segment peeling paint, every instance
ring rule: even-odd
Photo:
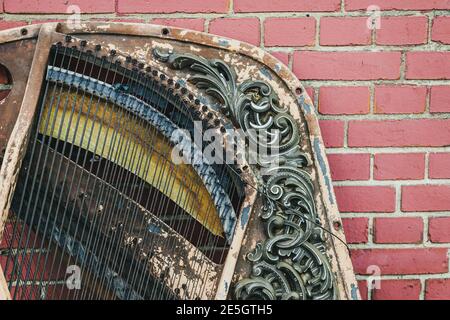
[[[244,229],[244,228],[248,222],[249,218],[250,207],[246,207],[242,210],[241,223],[241,228]]]
[[[332,188],[331,180],[328,174],[328,173],[325,160],[322,155],[321,145],[319,137],[314,137],[314,150],[318,159],[318,162],[321,170],[328,190],[328,194],[329,200],[331,204],[334,204],[334,200],[332,196],[333,191]]]

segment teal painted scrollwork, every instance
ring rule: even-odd
[[[198,88],[217,100],[223,107],[222,112],[239,127],[249,134],[249,138],[260,144],[272,144],[277,143],[279,162],[257,178],[262,182],[259,188],[263,201],[262,210],[259,215],[265,227],[266,239],[262,242],[258,243],[253,251],[247,254],[247,259],[251,264],[251,274],[237,283],[234,288],[234,299],[334,299],[336,292],[334,277],[326,253],[325,238],[316,209],[314,198],[314,186],[310,174],[304,169],[310,165],[310,157],[300,149],[300,131],[297,123],[284,107],[280,103],[278,95],[267,82],[248,80],[238,84],[235,71],[222,60],[215,59],[209,60],[200,56],[190,54],[166,53],[155,50],[154,55],[172,68],[187,71],[189,75],[188,80]],[[277,132],[265,140],[256,136],[260,131]],[[265,164],[260,162],[254,171],[258,174],[260,166]]]

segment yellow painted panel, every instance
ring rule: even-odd
[[[133,116],[122,109],[102,101],[97,105],[98,98],[91,98],[75,92],[71,93],[64,90],[60,95],[60,101],[59,105],[50,106],[50,98],[46,100],[38,132],[58,139],[58,133],[61,132],[60,140],[63,140],[89,151],[118,165],[132,172],[167,196],[214,234],[223,236],[223,228],[214,204],[200,177],[190,165],[184,164],[175,164],[170,161],[172,148],[167,139],[153,127]],[[99,140],[95,151],[96,139]],[[65,105],[67,110],[64,114]]]

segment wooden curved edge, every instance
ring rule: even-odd
[[[264,50],[247,43],[223,37],[196,31],[161,25],[134,23],[100,22],[82,22],[78,27],[73,28],[66,23],[53,22],[26,26],[0,31],[0,44],[13,41],[32,39],[37,37],[43,25],[50,29],[53,27],[56,32],[67,34],[102,34],[129,35],[158,38],[199,44],[236,53],[250,58],[264,65],[280,79],[296,98],[298,106],[291,105],[289,111],[296,120],[300,121],[299,110],[306,120],[309,132],[309,138],[317,172],[316,176],[320,189],[321,199],[327,215],[321,217],[322,222],[327,229],[332,230],[337,237],[345,239],[340,216],[331,182],[331,175],[320,130],[317,113],[311,99],[298,79],[283,63]],[[328,253],[335,257],[330,262],[337,279],[337,286],[340,299],[347,299],[358,300],[360,296],[348,250],[344,243],[333,237],[328,237],[331,245]],[[334,226],[339,226],[337,231]]]

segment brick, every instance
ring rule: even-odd
[[[432,211],[443,211],[450,210],[450,185],[417,185],[415,186],[402,186],[402,211],[423,211],[427,212]]]
[[[353,243],[351,244],[360,243],[367,243],[368,239],[368,218],[343,218],[342,220],[346,237],[347,243]]]
[[[436,179],[445,179],[450,178],[450,153],[430,153],[429,158],[429,178]]]
[[[323,17],[320,21],[320,45],[327,46],[354,45],[367,45],[371,43],[371,36],[372,30],[367,27],[367,17]]]
[[[254,45],[259,46],[260,42],[260,26],[258,18],[219,18],[211,21],[209,25],[209,31],[210,33],[235,39],[247,42]]]
[[[339,210],[342,212],[395,212],[395,195],[396,193],[394,188],[387,186],[336,186],[334,188],[337,200]]]
[[[376,5],[382,10],[431,10],[436,9],[441,10],[446,9],[450,9],[450,2],[447,0],[378,0],[375,2],[372,0],[345,0],[345,9],[349,11],[362,10],[366,11],[368,7],[372,5]]]
[[[395,114],[410,113],[424,113],[426,106],[426,102],[427,88],[418,86],[376,86],[375,90],[374,109],[375,113]]]
[[[406,243],[421,243],[423,236],[423,222],[422,218],[376,218],[374,221],[374,243],[391,243],[395,244]]]
[[[348,135],[348,144],[352,147],[362,147],[366,146],[379,147],[424,146],[446,146],[450,144],[450,120],[444,119],[406,119],[402,120],[357,120],[349,122]]]
[[[287,66],[288,66],[289,62],[289,54],[287,52],[275,51],[274,52],[270,52],[271,56],[272,55],[279,60],[284,64]]]
[[[398,52],[327,52],[305,51],[298,51],[294,52],[293,69],[294,73],[301,79],[308,80],[364,80],[387,79],[399,79],[400,75],[400,66],[401,54]]]
[[[0,0],[0,13],[3,13],[4,11],[3,6],[4,8],[3,1],[4,0]]]
[[[450,243],[450,217],[438,217],[429,219],[428,236],[429,240],[434,243]]]
[[[321,114],[331,114],[335,115],[346,114],[365,114],[369,113],[370,96],[369,87],[321,87],[319,90],[319,102],[318,109]]]
[[[448,270],[448,265],[447,248],[418,248],[416,249],[355,249],[351,250],[351,257],[354,269],[357,274],[372,274],[370,266],[374,265],[379,267],[382,275],[418,274],[425,274],[446,273]]]
[[[433,86],[432,88],[431,86],[430,108],[430,113],[450,112],[450,86]]]
[[[372,300],[418,300],[420,297],[421,285],[420,280],[416,279],[411,279],[405,280],[381,280],[379,289],[374,288],[372,292]]]
[[[406,56],[406,79],[450,79],[450,52],[408,52]]]
[[[319,123],[321,131],[322,137],[323,138],[325,147],[342,147],[344,144],[344,122],[337,120],[320,120]]]
[[[426,286],[425,293],[425,299],[428,300],[449,300],[450,298],[450,279],[427,279],[426,281],[425,288]]]
[[[398,17],[382,17],[380,28],[376,30],[376,43],[380,45],[410,45],[423,44],[427,42],[428,24],[428,18],[425,16],[402,16]]]
[[[176,19],[178,18],[172,19],[157,18],[151,20],[151,23],[156,24],[170,26],[174,27],[190,29],[198,31],[204,31],[204,24],[205,20],[204,19],[200,19],[192,18],[193,19],[186,18]]]
[[[450,44],[450,17],[446,16],[442,16],[444,17],[438,17],[434,18],[432,26],[431,40],[445,44]]]
[[[10,21],[0,20],[0,30],[2,30],[19,27],[27,25],[27,22],[23,21]]]
[[[370,154],[328,154],[327,157],[329,162],[331,173],[332,179],[336,181],[349,180],[368,180],[370,176]]]
[[[256,1],[252,0],[234,0],[234,11],[237,12],[296,12],[294,11],[303,12],[322,12],[338,11],[340,8],[340,0],[317,0],[313,1],[307,0],[279,0],[275,1],[271,0],[260,0]]]
[[[63,0],[4,0],[4,10],[8,13],[34,13],[32,14],[41,13],[72,13],[67,11],[70,5],[78,5],[82,14],[91,13],[113,13],[115,10],[115,0],[98,0],[94,1],[82,0],[73,0],[69,1]],[[129,3],[135,2],[127,0]]]
[[[406,180],[423,179],[425,174],[425,154],[421,153],[394,153],[390,154],[376,154],[374,158],[374,180]]]
[[[264,42],[266,46],[311,46],[315,44],[315,36],[316,22],[315,18],[267,18],[264,22],[265,38]]]
[[[117,13],[174,13],[178,12],[189,13],[227,13],[229,10],[229,0],[212,0],[208,1],[194,0],[182,0],[184,1],[174,0],[117,0]]]

